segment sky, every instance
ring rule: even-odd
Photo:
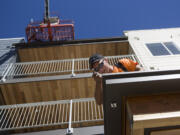
[[[131,30],[154,29],[165,28],[180,27],[180,0],[50,0],[50,12],[54,12],[60,16],[60,19],[69,20],[69,19],[74,21],[75,29],[75,39],[84,39],[101,38],[105,38],[118,37],[123,36],[123,31]],[[44,0],[1,0],[0,7],[0,38],[7,38],[26,37],[25,30],[32,17],[34,21],[40,21],[43,19],[44,11]]]

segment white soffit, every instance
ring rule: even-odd
[[[157,56],[153,56],[149,49],[146,47],[146,43],[157,43],[168,42],[172,42],[175,44],[180,48],[180,28],[167,28],[163,29],[158,29],[144,30],[140,30],[124,31],[124,33],[128,38],[129,43],[133,50],[135,54],[143,66],[148,70],[159,69],[163,68],[164,69],[173,69],[179,67],[180,67],[180,63],[179,58],[180,60],[180,55],[169,55]]]

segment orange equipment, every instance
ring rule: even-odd
[[[45,0],[45,14],[43,22],[37,23],[39,22],[32,22],[27,26],[26,30],[26,34],[28,42],[43,41],[52,41],[69,40],[74,40],[74,26],[73,21],[67,20],[60,20],[59,17],[50,17],[49,14],[49,0]]]

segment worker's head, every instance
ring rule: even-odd
[[[89,63],[90,69],[96,72],[103,73],[107,73],[109,65],[109,64],[106,58],[103,56],[99,54],[96,54],[92,55],[89,59]]]

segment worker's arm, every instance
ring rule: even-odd
[[[102,86],[102,75],[96,72],[94,72],[93,75],[94,80],[96,81],[95,94],[95,99],[97,104],[100,105],[103,103],[103,99]]]

